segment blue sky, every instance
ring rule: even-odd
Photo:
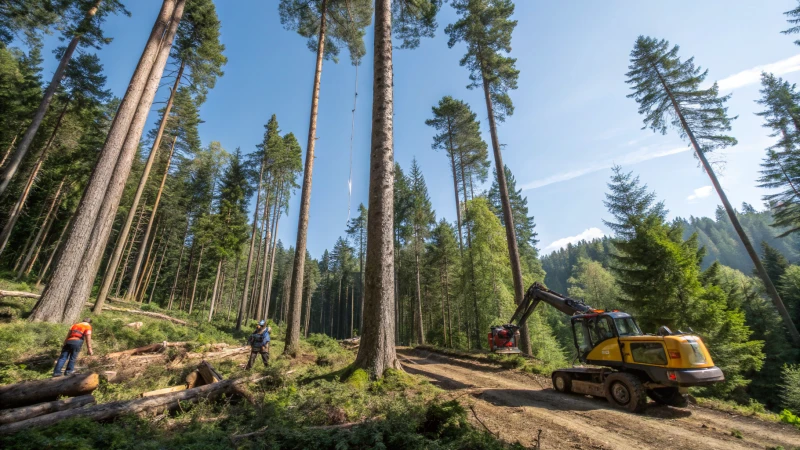
[[[608,232],[601,219],[609,217],[602,203],[612,163],[636,172],[664,201],[672,216],[712,216],[719,200],[686,144],[672,130],[665,136],[644,129],[625,81],[629,53],[638,34],[666,39],[681,46],[681,57],[695,56],[696,63],[709,70],[709,81],[719,80],[723,93],[733,93],[728,112],[738,116],[731,133],[740,144],[715,156],[724,187],[735,206],[747,201],[760,209],[765,191],[754,186],[762,156],[772,141],[756,115],[760,70],[774,71],[793,83],[800,81],[800,47],[793,44],[795,37],[779,34],[787,25],[782,13],[796,6],[795,0],[748,1],[738,0],[650,2],[634,1],[596,2],[553,2],[518,0],[512,53],[521,72],[518,90],[511,92],[516,111],[499,129],[505,160],[528,199],[540,239],[539,249],[548,252],[578,237],[596,237]],[[262,139],[264,125],[274,112],[283,132],[294,132],[305,149],[315,57],[301,37],[280,26],[276,0],[216,0],[229,65],[201,109],[203,142],[220,141],[229,152],[238,147],[249,154]],[[395,50],[395,158],[405,170],[416,156],[426,179],[437,216],[455,220],[452,186],[445,154],[431,150],[433,131],[423,123],[439,99],[447,94],[467,101],[480,118],[485,139],[489,142],[485,105],[480,91],[467,90],[468,72],[458,64],[465,48],[448,48],[444,27],[456,19],[451,7],[445,6],[439,17],[440,26],[434,39],[425,39],[417,50]],[[351,119],[356,73],[345,54],[338,65],[326,60],[322,76],[308,249],[316,258],[342,234],[348,217]],[[157,0],[127,0],[132,17],[112,17],[104,27],[115,40],[100,52],[110,87],[117,96],[123,95],[161,2]],[[360,67],[353,153],[352,211],[367,200],[372,74],[372,57],[368,54]],[[294,245],[299,191],[291,201],[289,215],[281,221],[279,237],[287,245]],[[48,56],[44,73],[48,79],[57,62]],[[58,42],[53,38],[47,40],[46,56]],[[372,32],[368,30],[366,45],[371,54]]]

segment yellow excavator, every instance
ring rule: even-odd
[[[609,311],[596,309],[579,300],[573,299],[550,290],[536,282],[528,290],[508,324],[492,327],[488,337],[491,352],[508,354],[521,353],[517,345],[520,324],[525,322],[541,301],[570,316],[574,341],[579,360],[590,367],[575,367],[556,370],[552,375],[553,386],[557,391],[605,398],[614,406],[638,413],[645,410],[648,396],[659,404],[681,407],[687,406],[686,395],[689,387],[708,385],[724,381],[724,374],[714,363],[701,338],[692,333],[674,332],[662,325],[657,335],[644,335],[633,317],[626,313],[616,310]]]

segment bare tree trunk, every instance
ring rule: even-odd
[[[177,265],[176,272],[172,287],[170,293],[168,304],[168,310],[172,309],[175,291],[180,275],[182,261],[182,257],[185,251],[185,247],[186,239],[188,235],[190,227],[190,222],[187,217],[187,224],[183,238],[180,243],[181,247],[179,255],[179,259]]]
[[[143,243],[147,242],[159,207],[165,184],[167,179],[172,158],[177,141],[177,137],[175,135],[167,161],[165,169],[148,222],[144,235]],[[134,264],[131,282],[128,288],[128,296],[137,290],[136,282],[138,273],[141,269],[144,246],[139,252],[136,263]],[[149,158],[140,182],[137,194],[142,194],[138,191],[143,191],[147,182],[154,155],[157,151],[157,147],[154,145]],[[160,142],[160,138],[166,123],[166,113],[160,127],[156,142]],[[134,204],[138,203],[138,198],[134,197]],[[181,76],[180,70],[178,75]],[[171,95],[170,101],[173,99]],[[171,106],[168,102],[168,107]]]
[[[149,246],[144,236],[142,242],[142,246],[139,251],[139,255],[142,255],[146,250],[146,263],[145,270],[139,276],[138,282],[135,284],[136,290],[132,292],[130,290],[126,291],[125,299],[130,299],[131,297],[134,301],[138,299],[139,287],[143,282],[151,263],[151,256],[157,240],[157,234],[159,224],[156,225],[156,232],[153,237],[152,241]]]
[[[415,226],[414,246],[415,262],[416,288],[415,326],[416,342],[423,345],[425,344],[425,337],[423,323],[423,316],[420,269],[419,252],[419,240],[417,231]]]
[[[32,230],[26,239],[25,243],[11,271],[17,271],[20,267],[24,256],[33,246],[33,242],[34,234]],[[42,210],[34,222],[38,224],[44,215],[43,208]]]
[[[525,288],[523,284],[522,272],[512,210],[510,203],[504,168],[495,119],[489,83],[486,71],[483,67],[483,60],[481,63],[483,86],[496,169],[497,179],[505,225],[507,242],[515,295],[515,303],[520,304],[523,299]],[[520,348],[523,353],[530,355],[532,351],[527,323],[520,323]]]
[[[312,90],[312,99],[308,139],[303,182],[301,193],[295,255],[291,279],[291,285],[289,309],[289,319],[287,324],[286,339],[284,354],[295,357],[299,349],[303,286],[310,204],[314,156],[321,75],[324,56],[325,35],[327,20],[326,14],[327,0],[322,0],[320,24],[314,82]]]
[[[311,305],[313,292],[311,288],[310,283],[307,290],[306,298],[307,296],[305,308],[304,333],[304,337],[308,337],[309,333],[311,309]]]
[[[17,135],[19,134],[15,135],[8,147],[3,157],[0,161],[0,168],[2,168],[5,164],[14,147],[14,146],[19,135]]]
[[[259,288],[257,298],[257,309],[254,318],[257,320],[266,319],[269,312],[268,300],[266,310],[264,310],[265,299],[270,297],[269,291],[265,292],[267,279],[267,263],[270,253],[273,249],[272,244],[273,230],[278,218],[278,213],[282,199],[282,191],[281,187],[282,181],[279,177],[276,188],[276,201],[273,207],[272,220],[272,224],[269,223],[270,217],[268,210],[265,206],[263,221],[263,225],[265,229],[264,250],[261,259],[261,274]],[[265,205],[269,206],[270,198],[268,193]]]
[[[231,293],[228,304],[228,310],[226,316],[226,321],[230,320],[230,314],[235,300],[238,287],[239,268],[241,260],[241,254],[237,258],[235,269],[235,274],[232,292]]]
[[[193,284],[190,300],[188,314],[192,313],[196,290],[198,280],[200,271],[202,267],[201,262],[202,264],[202,258],[204,250],[204,244],[201,244],[201,247],[198,259],[197,267]]]
[[[209,309],[208,322],[211,322],[213,315],[216,297],[217,297],[217,291],[219,283],[222,270],[223,261],[224,260],[220,259],[217,269],[214,285],[212,297]]]
[[[61,252],[51,279],[30,315],[31,321],[72,322],[80,311],[86,299],[83,295],[75,296],[73,290],[79,270],[88,270],[96,274],[95,261],[83,261],[88,247],[99,248],[98,253],[103,251],[106,239],[92,239],[93,231],[98,220],[103,201],[109,191],[111,178],[115,175],[115,169],[123,146],[129,135],[134,143],[134,149],[141,135],[141,127],[134,127],[132,123],[139,110],[145,118],[152,102],[148,102],[143,94],[146,87],[152,86],[153,94],[160,80],[160,73],[155,60],[161,46],[162,37],[176,9],[182,10],[184,0],[165,0],[133,76],[110,129],[104,146],[74,217],[70,233]],[[117,181],[123,184],[128,175],[125,171],[123,179]],[[93,267],[84,267],[86,262],[91,262]],[[139,108],[142,99],[147,107]],[[156,72],[153,78],[150,72]]]
[[[375,0],[372,128],[370,165],[370,181],[368,215],[367,252],[365,274],[364,330],[354,365],[367,371],[373,377],[382,377],[387,369],[400,369],[395,350],[394,248],[393,242],[394,178],[393,138],[393,91],[391,18],[392,0]]]
[[[169,239],[169,235],[165,240],[166,229],[161,234],[161,241],[157,247],[156,245],[155,237],[151,247],[155,250],[152,254],[152,257],[149,262],[150,263],[144,267],[150,267],[146,271],[147,275],[142,277],[143,281],[138,289],[135,298],[139,303],[143,303],[146,293],[148,285],[149,286],[151,278],[155,270],[156,262],[159,261],[158,255],[159,251],[162,251],[160,247],[166,248]]]
[[[793,321],[778,292],[760,260],[749,238],[743,229],[736,214],[704,153],[695,138],[693,132],[686,121],[668,85],[659,72],[655,69],[662,84],[670,99],[683,128],[689,138],[702,165],[711,180],[713,185],[719,196],[736,232],[743,244],[766,288],[767,292],[780,315],[794,342],[795,346],[800,346],[800,334]]]
[[[66,68],[82,38],[83,34],[76,34],[70,41],[66,48],[54,73],[50,83],[45,91],[39,106],[19,145],[8,162],[7,166],[0,177],[0,196],[4,193],[16,173],[45,117],[51,103],[65,75]],[[94,5],[87,12],[81,23],[75,30],[78,31],[87,28],[89,24],[97,12],[102,0],[97,0]]]
[[[149,296],[148,297],[148,303],[151,303],[154,296],[155,292],[159,279],[161,271],[166,255],[167,251],[169,247],[169,238],[164,246],[158,267],[156,273],[152,288]]]
[[[66,226],[62,230],[58,238],[53,246],[50,254],[47,261],[44,266],[40,272],[39,276],[36,283],[36,288],[39,289],[44,278],[55,256],[59,250],[59,247],[62,241],[65,234],[70,227],[72,220],[70,220]]]
[[[146,201],[142,203],[136,225],[133,231],[133,236],[131,237],[124,263],[118,274],[115,270],[115,275],[117,278],[117,284],[115,290],[115,296],[119,297],[121,292],[122,283],[129,266],[131,256],[133,255],[134,247],[138,238],[141,227],[141,223],[144,217]],[[120,239],[124,238],[120,234]]]
[[[459,242],[459,248],[463,257],[462,219],[461,216],[458,187],[458,183],[455,158],[455,149],[452,137],[453,132],[451,128],[451,124],[449,120],[448,121],[449,155],[451,162],[451,167],[454,185],[455,203],[457,219]],[[463,162],[462,164],[462,172],[463,170]]]
[[[57,134],[68,108],[69,102],[67,101],[64,106],[54,127],[50,137],[35,164],[24,186],[16,203],[9,214],[9,217],[0,235],[0,255],[5,250],[14,227],[16,223],[21,215],[36,179]]]
[[[253,223],[251,229],[251,236],[250,245],[245,272],[245,281],[242,299],[240,305],[239,311],[236,322],[236,329],[240,331],[242,326],[245,314],[247,310],[251,271],[255,247],[258,216],[258,212],[261,198],[261,192],[264,170],[264,158],[262,158],[260,169],[258,186],[257,191],[257,200],[254,211],[253,218]],[[265,208],[269,207],[265,205]]]
[[[278,230],[281,213],[280,205],[282,201],[282,189],[277,197],[276,210],[273,212],[274,216],[274,230],[272,234],[272,238],[271,253],[269,265],[270,267],[267,279],[267,283],[265,295],[265,308],[263,317],[266,318],[269,312],[272,285],[274,270],[274,266],[276,250]]]
[[[51,225],[57,214],[57,209],[66,177],[64,177],[58,187],[45,217],[45,221],[34,239],[33,244],[25,256],[16,278],[21,279],[23,275],[29,274],[35,261],[34,252],[38,256],[42,244],[49,231]]]

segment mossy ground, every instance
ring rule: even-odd
[[[113,422],[100,424],[84,419],[67,420],[48,428],[24,431],[15,435],[0,437],[0,448],[39,449],[151,449],[174,448],[221,449],[225,448],[336,449],[378,448],[395,449],[491,449],[508,447],[492,436],[469,425],[464,408],[457,402],[441,400],[442,392],[431,384],[400,371],[391,371],[379,380],[371,380],[366,372],[349,368],[356,354],[327,336],[313,335],[302,341],[300,357],[293,359],[281,357],[283,329],[274,326],[270,368],[265,369],[258,363],[256,368],[271,376],[246,388],[253,403],[237,397],[190,405],[170,413],[147,417],[123,417]],[[26,322],[23,318],[34,302],[3,298],[0,302],[0,339],[7,349],[0,357],[0,384],[48,377],[67,329],[65,325]],[[98,355],[163,341],[189,341],[194,346],[222,342],[240,346],[248,333],[238,333],[217,323],[201,323],[188,327],[161,320],[121,313],[107,312],[93,320],[95,351]],[[143,392],[181,384],[187,373],[196,366],[197,360],[182,365],[177,357],[172,364],[150,364],[141,374],[118,383],[103,383],[94,393],[98,403],[135,398]],[[241,360],[213,361],[214,367],[226,378],[242,375]],[[250,432],[263,429],[263,434],[232,442],[231,436]],[[134,321],[144,322],[139,330],[124,325]],[[25,290],[25,286],[2,286],[6,289]],[[359,423],[353,427],[339,427],[350,423]]]

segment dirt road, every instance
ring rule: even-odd
[[[800,432],[792,426],[759,420],[693,406],[687,409],[657,406],[652,402],[645,415],[637,415],[612,408],[605,399],[563,394],[554,391],[548,379],[475,362],[453,358],[423,350],[405,348],[397,350],[402,364],[407,372],[425,377],[437,386],[453,392],[449,395],[471,404],[476,416],[484,426],[504,440],[530,446],[534,444],[538,430],[542,430],[541,437],[541,449],[718,449],[726,450],[743,449],[768,449],[781,446],[788,450],[800,447]]]

